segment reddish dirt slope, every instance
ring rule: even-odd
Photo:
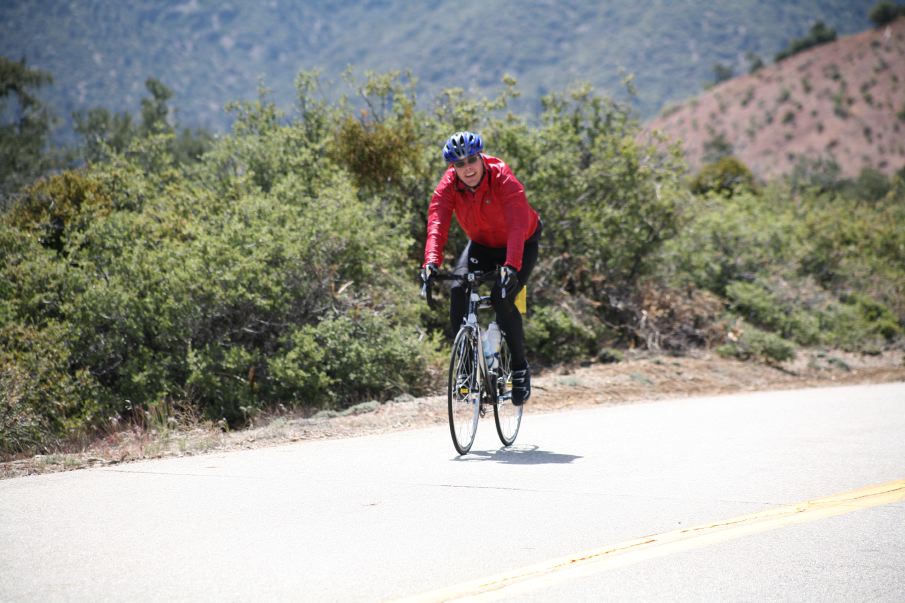
[[[799,159],[835,159],[845,177],[857,176],[863,167],[873,167],[887,174],[894,173],[905,166],[905,17],[889,25],[837,40],[800,53],[747,75],[724,82],[679,105],[668,108],[646,126],[646,131],[657,130],[683,145],[690,167],[696,171],[703,162],[705,144],[721,135],[732,145],[734,153],[759,177],[765,179],[788,173]]]

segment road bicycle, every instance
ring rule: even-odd
[[[456,451],[461,455],[468,453],[474,441],[479,420],[492,406],[497,433],[504,446],[511,446],[517,437],[523,413],[523,407],[512,404],[512,376],[510,351],[504,335],[488,338],[488,330],[498,329],[493,322],[484,327],[478,319],[478,311],[492,309],[490,296],[481,296],[478,290],[481,284],[495,280],[497,276],[495,271],[483,272],[476,271],[464,274],[440,273],[435,275],[432,280],[461,282],[465,286],[469,309],[453,342],[448,377],[448,410],[450,431]],[[434,307],[431,285],[429,281],[423,284],[421,293],[430,306]],[[494,339],[499,340],[499,348],[490,349]]]

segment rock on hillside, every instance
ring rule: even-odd
[[[707,151],[716,140],[730,144],[733,152],[762,180],[789,173],[799,160],[833,159],[838,165],[842,176],[855,177],[864,167],[872,167],[889,175],[905,167],[905,17],[889,25],[843,38],[799,53],[748,75],[728,80],[679,105],[670,107],[646,125],[646,132],[657,130],[684,147],[690,167],[695,170],[707,161]]]

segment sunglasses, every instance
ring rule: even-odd
[[[457,168],[464,168],[467,162],[468,165],[472,165],[481,159],[478,155],[474,155],[469,157],[465,160],[460,160],[452,163]]]

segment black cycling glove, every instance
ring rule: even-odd
[[[437,265],[433,263],[428,263],[422,268],[421,273],[421,278],[423,283],[428,283],[439,273],[439,269]]]
[[[520,288],[517,271],[513,267],[506,265],[500,268],[500,283],[503,298],[513,298]]]

